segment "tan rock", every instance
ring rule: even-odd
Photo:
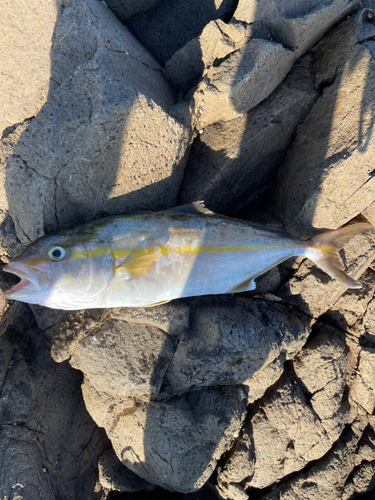
[[[250,443],[246,457],[248,462],[252,463],[253,472],[248,476],[249,467],[244,468],[241,477],[238,468],[232,469],[237,463],[233,458],[239,448],[239,453],[243,454],[239,444],[233,449],[230,465],[225,466],[220,482],[241,482],[245,481],[246,487],[262,488],[266,487],[290,473],[301,469],[310,461],[321,457],[328,451],[333,443],[315,413],[309,406],[306,398],[295,379],[283,377],[269,394],[267,400],[263,402],[254,414],[249,423],[245,424],[243,434]]]
[[[318,416],[322,425],[333,443],[339,438],[345,425],[352,422],[356,415],[355,407],[351,409],[346,395],[350,376],[353,369],[353,364],[349,346],[344,336],[340,332],[324,325],[319,332],[302,350],[292,362],[297,376],[307,389],[310,394],[310,402],[313,409]]]
[[[206,127],[196,140],[193,146],[180,195],[181,202],[186,202],[196,199],[203,199],[210,208],[221,213],[231,211],[246,210],[247,205],[260,193],[269,180],[276,172],[282,158],[300,121],[305,117],[317,96],[313,83],[312,58],[308,56],[302,58],[276,90],[263,102],[247,113],[228,122],[222,122]],[[219,105],[216,112],[220,112]]]
[[[358,365],[353,383],[351,387],[350,394],[351,398],[359,405],[362,407],[371,415],[375,407],[375,349],[368,347],[363,347],[360,353]]]
[[[311,261],[304,260],[296,272],[287,284],[277,291],[277,295],[285,301],[312,316],[317,317],[329,310],[333,308],[339,299],[345,292],[348,295],[357,293],[349,290],[315,266]],[[375,233],[371,232],[367,232],[352,239],[341,252],[346,270],[355,280],[361,281],[360,278],[372,262],[374,257],[375,243]]]
[[[332,1],[328,5],[324,2],[308,2],[303,7],[296,7],[292,4],[282,5],[272,0],[262,3],[250,1],[240,1],[234,15],[234,22],[239,21],[248,24],[259,22],[269,30],[270,36],[257,35],[244,43],[242,48],[232,51],[223,61],[219,60],[209,69],[193,95],[191,103],[192,122],[198,130],[202,129],[221,120],[228,121],[251,109],[268,97],[285,77],[297,59],[321,37],[325,31],[347,13],[358,2],[341,0]]]
[[[92,58],[60,86],[20,138],[8,162],[6,185],[10,214],[15,223],[18,236],[24,244],[51,230],[72,225],[108,214],[169,207],[175,205],[183,173],[190,136],[187,130],[167,114],[166,110],[174,101],[174,94],[161,73],[147,64],[148,53],[144,62],[127,54],[125,44],[124,53],[101,46]],[[26,203],[32,197],[33,204]]]
[[[2,68],[0,83],[0,132],[9,127],[36,115],[47,99],[51,69],[50,53],[53,34],[58,12],[61,1],[52,1],[36,0],[30,5],[25,4],[22,0],[15,0],[11,2],[3,2],[1,8],[0,30],[2,41],[0,48],[0,57]]]
[[[373,175],[372,160],[374,149],[371,103],[375,100],[375,88],[372,83],[375,66],[373,41],[369,41],[375,29],[371,19],[359,12],[360,24],[348,20],[353,30],[357,30],[352,34],[353,46],[339,65],[336,78],[317,101],[298,131],[296,139],[279,173],[276,197],[277,213],[285,223],[288,231],[301,237],[311,236],[311,227],[336,229],[360,213],[374,201],[375,191],[375,179]],[[342,35],[340,25],[337,29],[338,40],[331,33],[327,38],[324,51],[336,50]],[[359,29],[366,32],[366,38],[363,43],[353,44]],[[321,45],[318,54],[324,52]],[[327,68],[330,76],[331,68]],[[363,28],[364,23],[368,29]]]
[[[323,459],[311,466],[306,468],[302,473],[296,475],[290,479],[276,487],[273,491],[262,496],[262,500],[274,500],[278,499],[287,500],[312,500],[317,498],[321,498],[325,500],[336,500],[341,497],[345,485],[348,478],[354,467],[354,460],[360,438],[368,420],[359,417],[357,421],[353,422],[352,426],[344,432],[341,438],[326,455]]]
[[[331,324],[343,330],[352,333],[358,338],[365,332],[364,319],[364,315],[366,312],[369,304],[375,293],[375,272],[369,267],[366,272],[361,277],[361,282],[362,288],[357,290],[350,290],[346,291],[329,311],[322,316],[322,320]]]
[[[261,2],[254,0],[240,0],[237,7],[234,17],[238,20],[248,23],[259,21],[265,24],[270,30],[273,38],[277,40],[285,46],[294,50],[299,56],[315,43],[332,25],[342,18],[358,3],[356,0],[349,2],[342,0],[335,0],[328,2],[309,0],[303,3],[287,2],[280,3],[275,0],[268,0]]]
[[[367,207],[362,211],[362,215],[375,227],[375,200],[372,204]]]

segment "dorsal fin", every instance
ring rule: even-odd
[[[173,208],[168,210],[169,213],[194,215],[202,215],[200,214],[209,215],[216,215],[216,214],[205,207],[203,201],[197,201],[191,203]]]

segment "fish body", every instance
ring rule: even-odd
[[[46,236],[33,243],[18,257],[3,269],[18,275],[22,280],[4,294],[6,298],[60,309],[73,310],[91,308],[152,306],[177,298],[213,294],[234,293],[255,289],[255,283],[253,279],[292,256],[305,255],[346,286],[353,288],[360,287],[339,267],[335,251],[354,235],[371,228],[370,224],[362,223],[321,235],[305,242],[295,238],[283,232],[215,214],[206,209],[200,201],[186,206],[160,212],[115,216],[106,218]]]

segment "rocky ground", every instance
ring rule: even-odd
[[[42,234],[110,214],[163,209],[202,198],[211,210],[289,231],[302,239],[312,236],[316,229],[334,229],[358,219],[375,223],[375,9],[375,1],[341,0],[162,0],[34,0],[31,4],[16,0],[1,5],[0,150],[0,259],[5,263]],[[284,263],[257,280],[257,290],[243,294],[180,300],[155,308],[100,310],[67,313],[1,300],[0,349],[0,498],[6,500],[139,500],[143,499],[230,500],[357,500],[375,497],[375,234],[357,236],[341,253],[346,268],[364,287],[348,291],[306,260]],[[16,281],[2,272],[0,279],[2,291]]]

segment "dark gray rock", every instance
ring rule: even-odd
[[[310,332],[308,319],[293,312],[293,320],[289,309],[282,306],[240,298],[219,297],[217,298],[204,298],[196,301],[192,312],[190,328],[185,332],[179,342],[175,353],[165,376],[164,383],[159,399],[164,399],[196,389],[212,386],[245,384],[248,400],[253,401],[262,395],[275,380],[275,373],[280,375],[280,370],[275,368],[277,364],[281,370],[285,361],[292,358],[302,347]]]
[[[163,0],[106,0],[106,4],[108,7],[116,16],[122,23],[126,23],[133,17],[144,13],[158,6]]]
[[[160,5],[151,12],[133,18],[128,26],[137,39],[164,65],[167,60],[178,50],[191,40],[199,36],[205,26],[211,21],[217,19],[222,19],[227,21],[231,18],[236,2],[233,0],[219,0],[215,1],[211,0],[164,0]]]
[[[19,330],[15,323],[13,329],[9,329],[0,339],[0,442],[0,498],[18,498],[24,500],[63,498],[70,500],[99,500],[103,491],[97,483],[97,466],[98,456],[111,446],[103,430],[98,428],[88,413],[83,403],[80,386],[82,379],[81,374],[65,364],[57,365],[50,357],[48,344],[45,337],[36,329]],[[23,323],[32,322],[30,312],[28,317],[24,316]]]

